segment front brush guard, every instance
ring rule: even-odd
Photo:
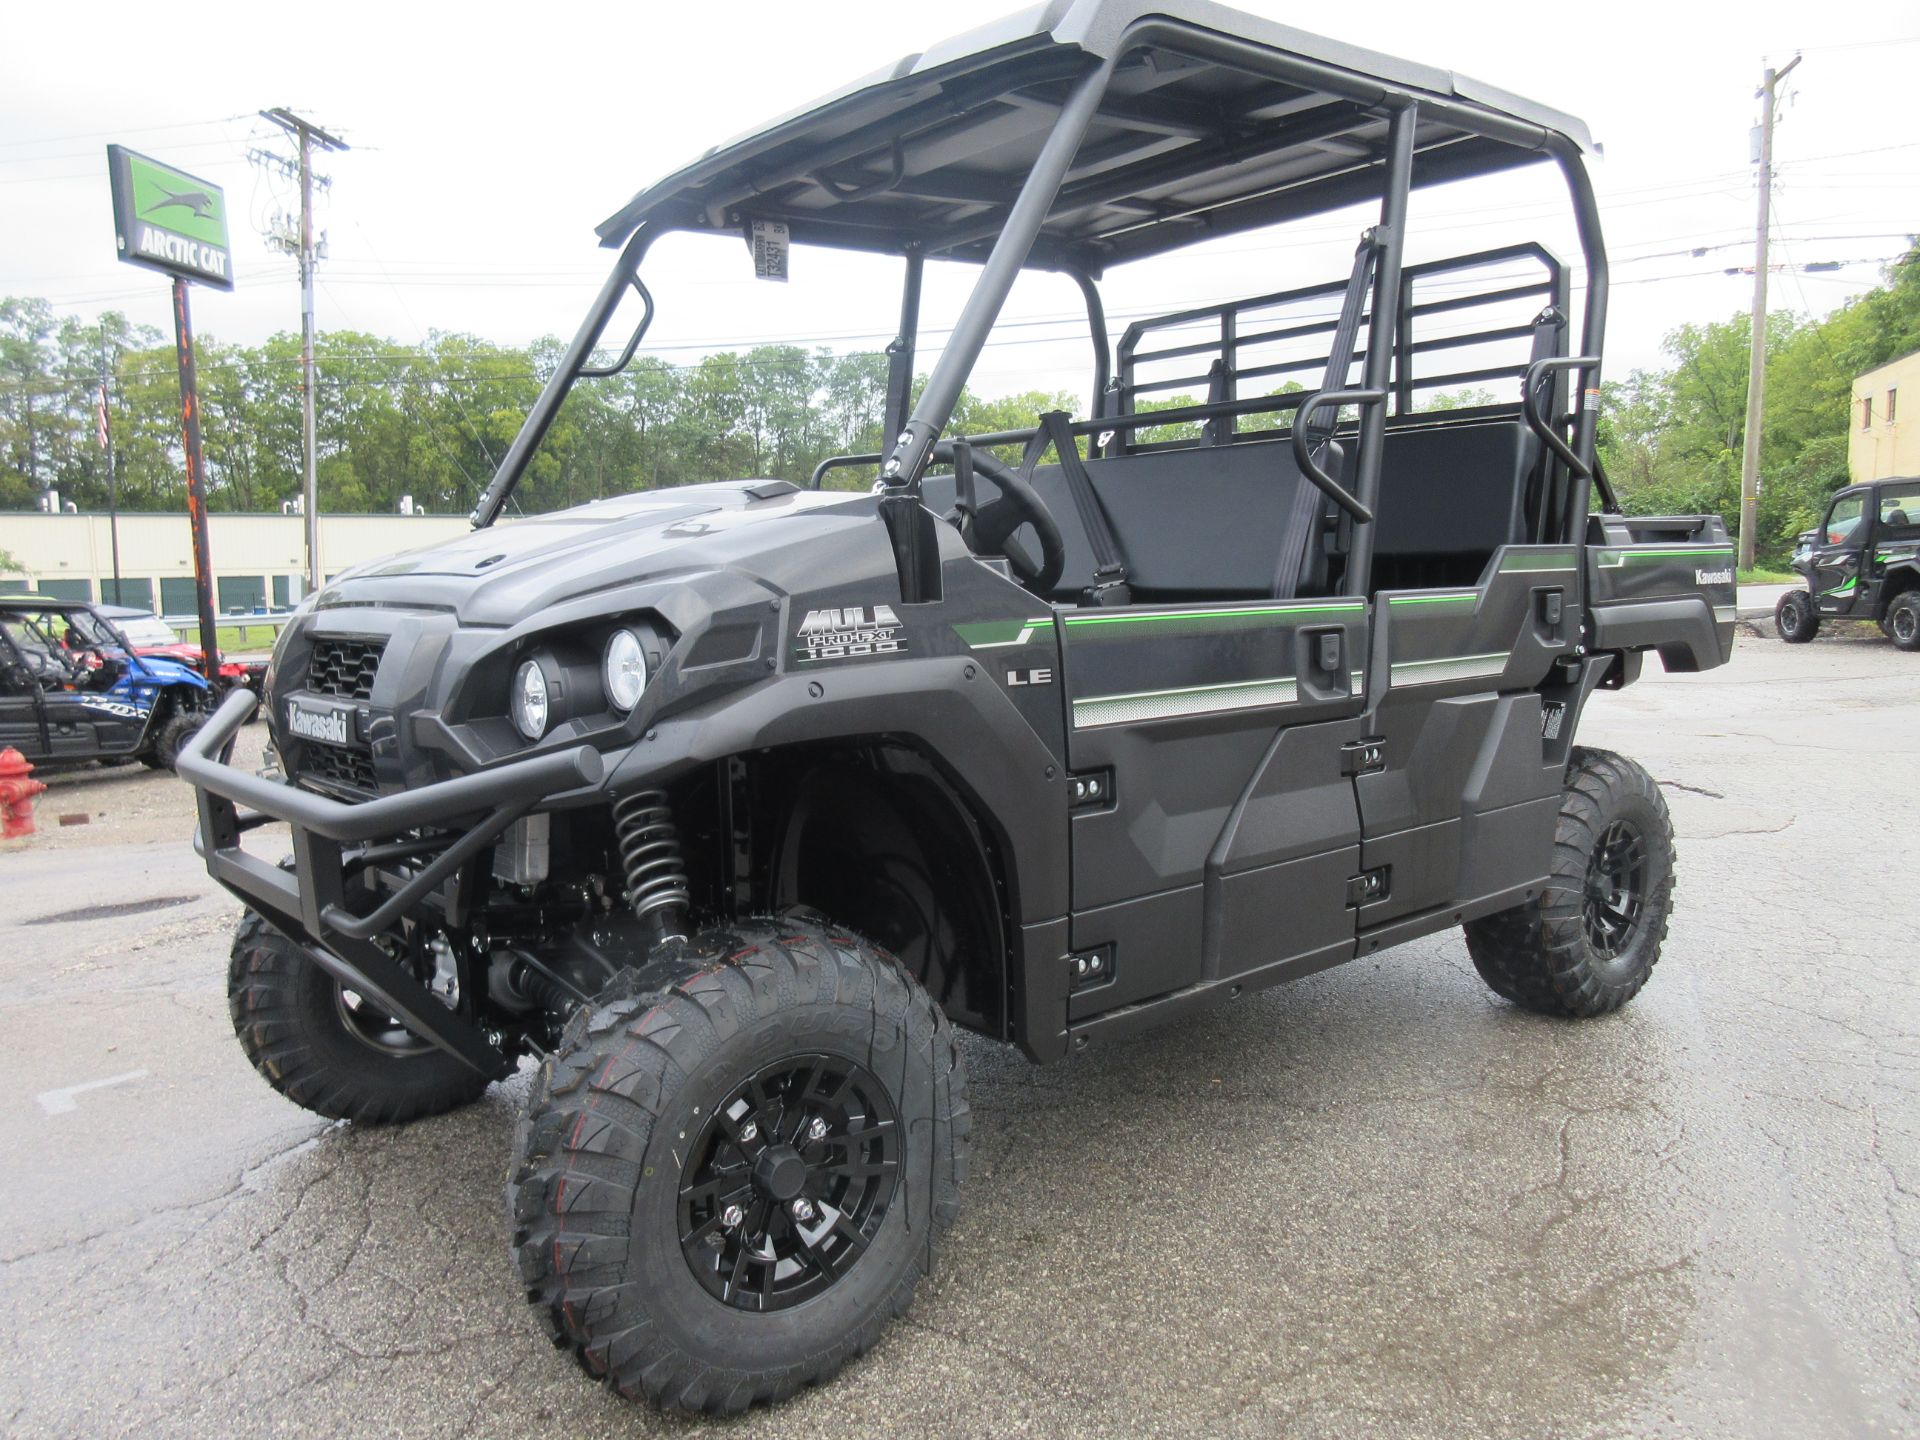
[[[449,1009],[374,940],[542,800],[558,792],[599,783],[603,775],[601,757],[589,746],[540,755],[358,804],[339,802],[233,768],[228,762],[235,736],[259,703],[250,691],[236,689],[180,751],[176,769],[197,791],[199,822],[195,845],[214,879],[306,949],[331,976],[412,1031],[493,1080],[512,1074],[515,1061],[465,1017]],[[368,914],[356,914],[345,904],[349,845],[355,865],[420,854],[423,847],[403,837],[428,827],[461,832]],[[291,872],[242,850],[244,832],[276,821],[290,824],[296,866]]]

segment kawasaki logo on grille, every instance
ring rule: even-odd
[[[304,739],[321,741],[338,745],[349,744],[348,716],[342,711],[305,709],[298,701],[290,701],[288,707],[288,727],[291,733]]]
[[[1730,584],[1734,582],[1734,572],[1730,567],[1716,570],[1696,569],[1696,584],[1707,585]]]

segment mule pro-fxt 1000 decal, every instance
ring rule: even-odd
[[[833,607],[810,610],[800,624],[794,641],[794,659],[802,663],[904,654],[907,650],[904,627],[889,604],[877,604],[870,606]]]

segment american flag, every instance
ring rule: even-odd
[[[102,450],[106,450],[110,443],[110,427],[106,386],[102,384],[97,389],[96,418],[96,429],[98,444]]]

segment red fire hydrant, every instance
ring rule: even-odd
[[[9,839],[34,834],[33,799],[47,788],[44,783],[30,777],[33,767],[17,748],[9,747],[0,750],[0,838]]]

